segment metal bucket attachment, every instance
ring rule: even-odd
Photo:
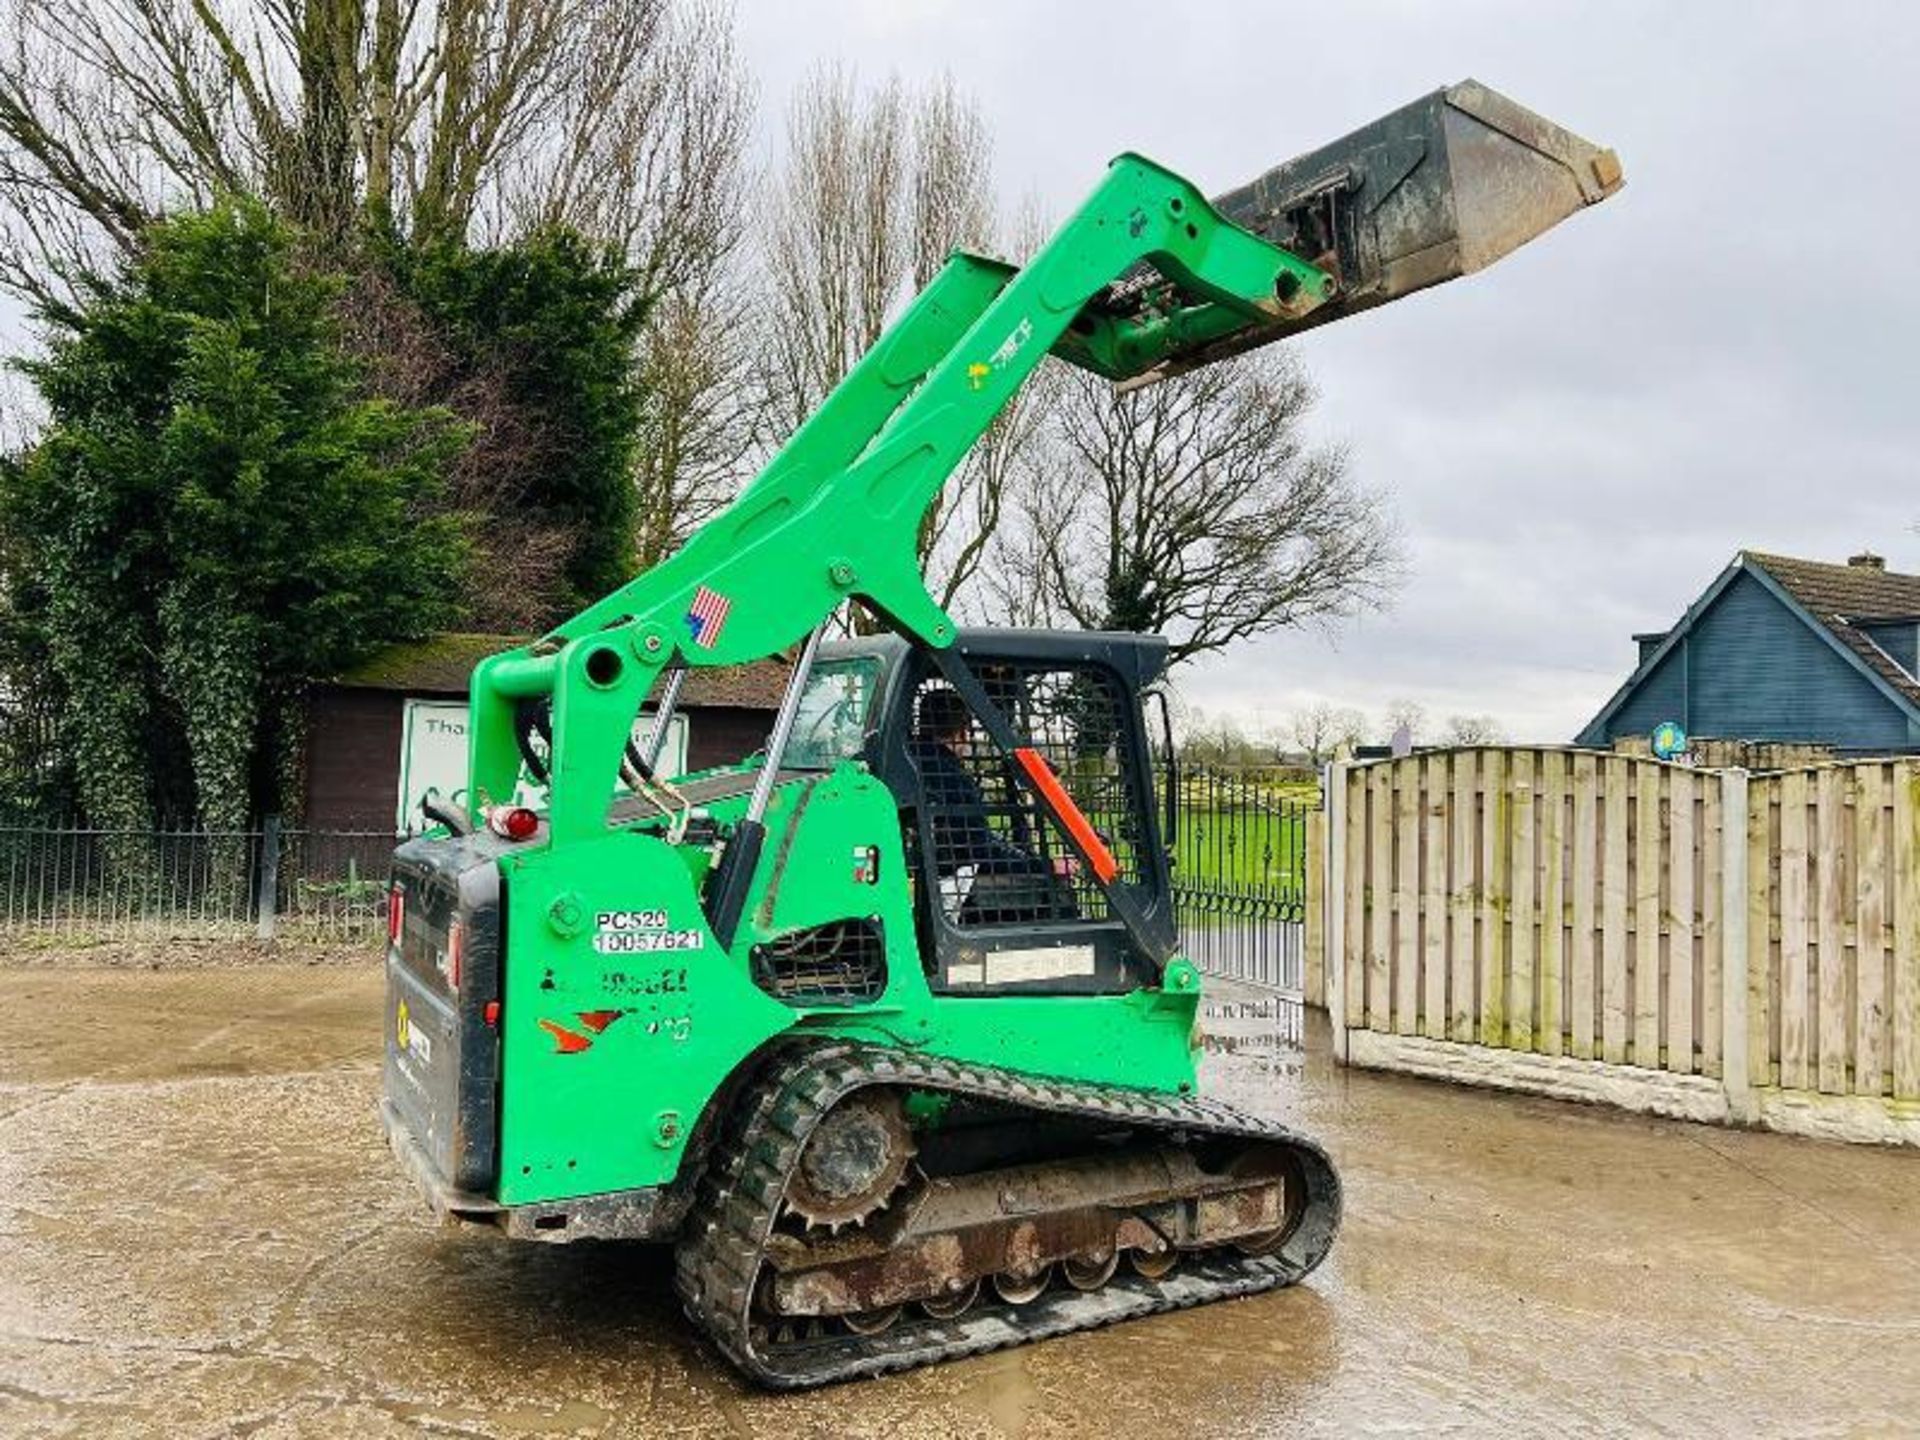
[[[1340,285],[1337,295],[1305,316],[1241,331],[1168,359],[1158,374],[1177,373],[1391,301],[1483,268],[1623,186],[1622,168],[1615,152],[1591,144],[1475,81],[1467,80],[1424,97],[1316,151],[1303,155],[1214,200],[1223,216],[1333,274]]]

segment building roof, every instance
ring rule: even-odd
[[[1872,564],[1820,562],[1753,551],[1740,552],[1749,569],[1763,569],[1796,602],[1877,675],[1915,705],[1920,706],[1920,679],[1908,674],[1862,628],[1875,622],[1912,621],[1920,614],[1920,576],[1893,572]]]
[[[485,657],[526,644],[534,637],[464,632],[445,632],[421,641],[392,645],[331,682],[343,688],[391,691],[415,695],[467,695],[472,670]],[[785,658],[770,658],[742,665],[694,668],[689,672],[681,703],[688,708],[737,708],[772,711],[777,708],[792,668]]]
[[[1634,635],[1635,641],[1660,639],[1660,644],[1646,648],[1639,663],[1605,705],[1580,732],[1581,743],[1596,743],[1593,738],[1706,612],[1738,574],[1752,574],[1791,611],[1825,637],[1829,644],[1896,704],[1920,722],[1920,678],[1910,674],[1872,639],[1866,629],[1877,623],[1920,622],[1920,576],[1887,571],[1878,556],[1861,555],[1846,563],[1814,561],[1743,549],[1664,636]]]

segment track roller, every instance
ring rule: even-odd
[[[1158,1281],[1172,1273],[1179,1263],[1179,1251],[1169,1247],[1157,1253],[1136,1250],[1130,1253],[1129,1260],[1134,1272],[1147,1280]]]
[[[1062,1261],[1060,1267],[1062,1275],[1070,1286],[1077,1291],[1090,1292],[1099,1290],[1109,1282],[1117,1271],[1120,1257],[1118,1251],[1109,1253],[1103,1261],[1097,1261],[1072,1258]]]
[[[1038,1298],[1047,1288],[1051,1278],[1052,1266],[1046,1266],[1031,1276],[1023,1277],[1004,1272],[996,1273],[992,1279],[993,1289],[1001,1300],[1011,1305],[1024,1305]]]
[[[982,1282],[976,1278],[962,1288],[944,1296],[924,1299],[919,1302],[924,1313],[933,1319],[944,1320],[954,1319],[967,1312],[979,1298]]]

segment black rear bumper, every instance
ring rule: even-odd
[[[517,1206],[502,1205],[491,1197],[457,1188],[445,1180],[396,1107],[383,1098],[379,1112],[391,1148],[437,1218],[444,1224],[466,1223],[490,1226],[509,1238],[557,1243],[583,1239],[670,1240],[684,1215],[685,1205],[676,1193],[665,1187],[652,1187]]]
[[[391,1100],[383,1098],[379,1105],[380,1117],[391,1149],[438,1218],[446,1222],[465,1221],[496,1224],[507,1209],[487,1196],[455,1188],[442,1176]]]

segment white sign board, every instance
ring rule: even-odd
[[[420,810],[422,799],[432,797],[447,809],[464,810],[467,804],[468,748],[468,705],[463,701],[408,699],[404,704],[395,831],[400,834],[416,834],[429,824]],[[687,748],[687,719],[683,713],[673,716],[657,770],[668,778],[685,772]],[[544,787],[531,785],[523,772],[514,800],[538,806],[544,802]],[[632,731],[636,744],[644,745],[653,725],[652,713],[643,711]]]

